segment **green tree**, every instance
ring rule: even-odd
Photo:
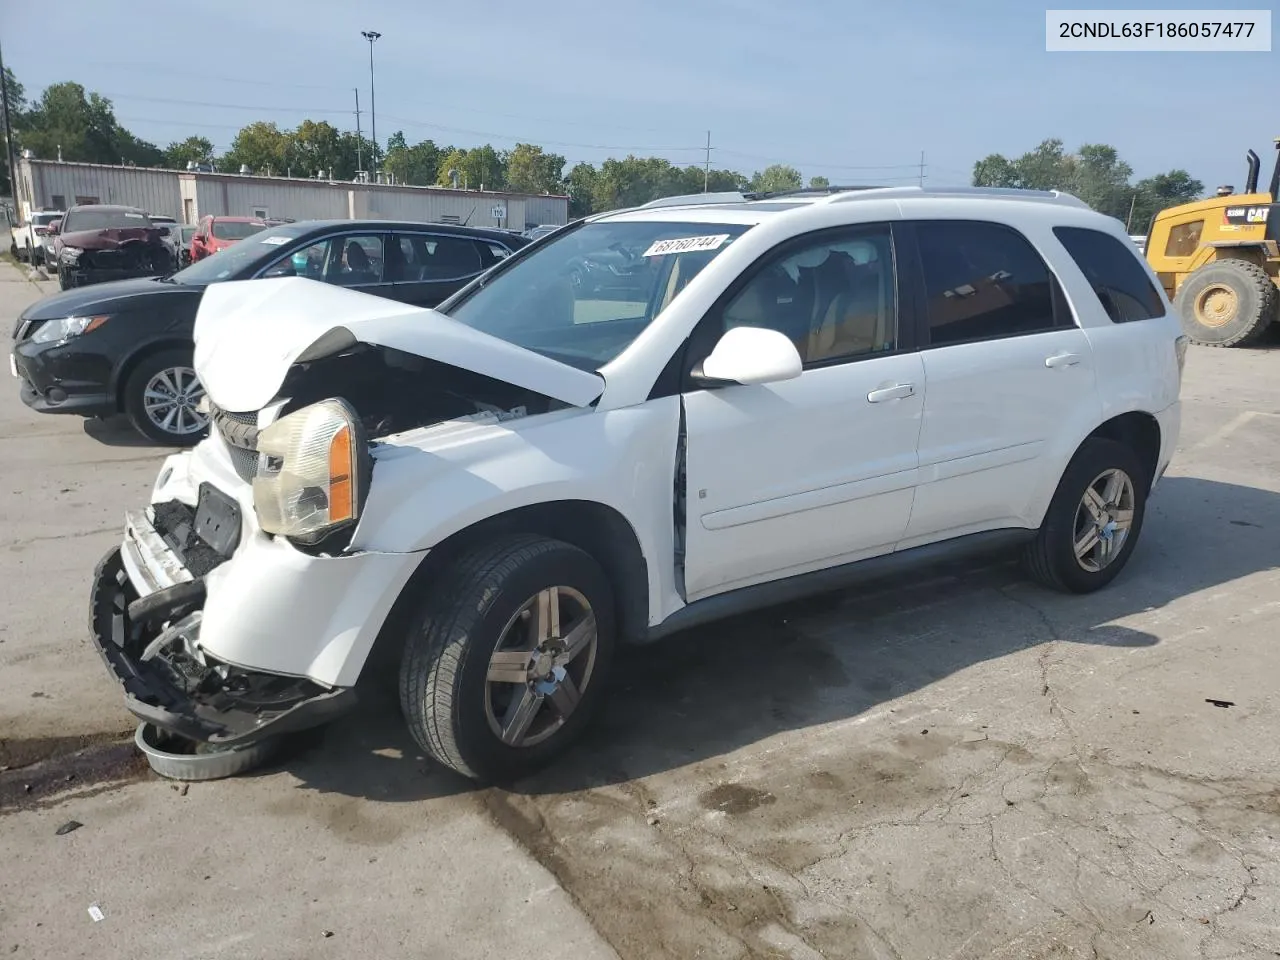
[[[292,171],[295,175],[328,177],[332,176],[337,179],[349,179],[354,176],[355,156],[348,157],[344,155],[341,133],[337,128],[325,121],[304,120],[287,138],[285,153],[285,168],[278,172]]]
[[[1067,190],[1073,185],[1076,165],[1075,158],[1065,152],[1061,139],[1047,139],[1031,151],[1022,155],[1014,163],[1018,178],[1018,185],[1024,189],[1047,190]]]
[[[241,128],[232,142],[231,147],[220,161],[220,168],[227,172],[238,172],[243,164],[254,174],[282,173],[287,169],[291,134],[280,130],[275,122],[258,121]]]
[[[18,82],[11,69],[6,67],[4,72],[7,97],[0,105],[0,134],[4,134],[3,119],[8,118],[14,137],[13,151],[16,157],[18,151],[18,132],[22,126],[23,116],[26,110],[25,91],[23,85]],[[0,149],[0,195],[13,196],[8,165],[8,152]]]
[[[810,178],[809,183],[809,187],[813,189],[825,189],[830,187],[830,181],[824,176],[818,175]]]
[[[1123,220],[1127,214],[1133,192],[1128,183],[1133,172],[1131,166],[1120,159],[1114,147],[1100,144],[1084,144],[1074,155],[1072,182],[1065,188],[1098,211]]]
[[[60,154],[67,160],[111,164],[117,164],[122,161],[144,165],[157,165],[163,156],[156,146],[137,138],[116,122],[111,101],[96,93],[87,94],[82,84],[66,82],[51,85],[21,118],[20,130],[14,134],[21,145],[32,150],[38,157],[55,158]]]
[[[180,142],[173,142],[165,149],[163,159],[166,166],[172,169],[185,169],[187,162],[208,163],[214,162],[214,147],[211,141],[202,136],[191,136]]]
[[[578,219],[594,212],[593,201],[597,176],[597,172],[594,166],[584,161],[574,165],[565,177],[565,189],[570,198],[569,209],[570,218]]]
[[[779,192],[799,189],[803,187],[803,179],[799,171],[793,167],[781,164],[775,164],[755,173],[751,181],[751,189],[756,192]]]
[[[972,185],[978,187],[1012,188],[1020,185],[1019,173],[1015,164],[1000,154],[992,154],[975,163],[972,178]]]
[[[506,168],[506,180],[509,190],[532,194],[559,193],[563,188],[563,171],[566,161],[563,156],[545,153],[542,147],[530,144],[519,143],[502,157]]]
[[[502,160],[492,146],[486,145],[471,149],[453,148],[442,156],[437,171],[437,182],[448,187],[452,182],[450,171],[456,171],[460,187],[471,190],[485,189],[490,190],[502,189],[505,182],[505,172]]]
[[[432,141],[428,139],[410,147],[402,131],[397,131],[388,140],[383,169],[394,176],[396,182],[414,185],[426,185],[436,183],[441,162],[441,149]]]

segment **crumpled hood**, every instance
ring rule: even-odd
[[[438,312],[303,278],[289,277],[214,284],[205,290],[194,325],[194,367],[212,402],[233,413],[260,410],[276,397],[290,367],[300,360],[312,360],[338,353],[358,342],[399,350],[500,380],[574,406],[586,407],[602,393],[605,381],[598,374],[582,371],[463,325]]]

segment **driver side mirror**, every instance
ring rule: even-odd
[[[58,235],[60,232],[60,228],[61,220],[55,220],[48,225],[48,234],[54,236]]]
[[[795,344],[782,333],[772,329],[742,326],[729,329],[719,340],[709,356],[691,372],[691,376],[698,385],[707,387],[729,385],[756,385],[794,379],[802,373],[803,363]]]

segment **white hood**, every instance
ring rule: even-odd
[[[243,413],[261,409],[276,396],[288,370],[299,359],[313,360],[349,348],[353,340],[403,351],[491,377],[574,406],[586,407],[602,393],[605,383],[598,374],[582,371],[458,323],[438,312],[307,279],[290,277],[211,284],[204,292],[194,326],[194,367],[212,402],[226,410]]]

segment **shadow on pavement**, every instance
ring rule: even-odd
[[[86,418],[83,423],[84,434],[89,437],[105,445],[119,447],[154,447],[154,443],[141,435],[123,414],[102,419]]]
[[[1149,507],[1141,542],[1127,569],[1109,588],[1087,597],[1063,596],[1030,585],[1012,564],[922,570],[912,583],[869,585],[747,615],[679,634],[653,646],[626,651],[617,659],[609,699],[586,740],[550,770],[514,785],[516,794],[564,793],[655,774],[717,756],[783,732],[856,717],[883,702],[907,695],[965,668],[1053,640],[1118,647],[1154,646],[1160,638],[1112,622],[1280,565],[1280,495],[1260,489],[1193,478],[1169,477],[1162,481]],[[280,764],[310,789],[386,801],[412,801],[474,790],[474,785],[439,768],[411,741],[399,712],[394,676],[378,676],[361,709],[301,741]]]

